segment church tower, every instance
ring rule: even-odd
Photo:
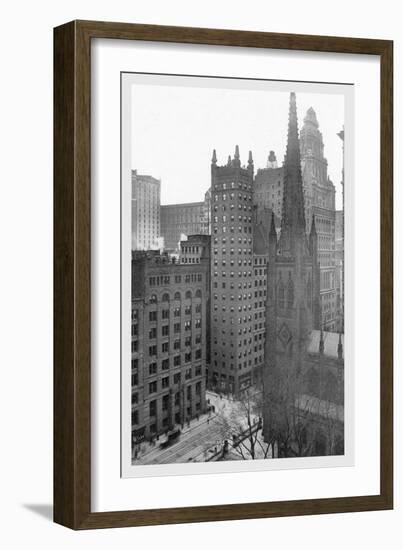
[[[308,239],[306,233],[306,226],[296,102],[295,92],[290,94],[287,146],[284,164],[284,186],[280,237],[277,239],[273,216],[269,234],[266,313],[265,361],[263,380],[264,397],[263,418],[263,432],[266,443],[276,440],[276,431],[283,420],[283,406],[293,406],[295,397],[300,392],[298,386],[303,363],[307,350],[307,343],[311,330],[320,326],[319,289],[319,271],[317,253],[317,236],[314,220]]]

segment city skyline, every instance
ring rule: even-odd
[[[280,167],[285,153],[288,110],[288,91],[216,88],[170,85],[152,85],[133,84],[131,92],[132,104],[132,122],[131,167],[141,173],[150,175],[161,180],[161,204],[173,204],[202,201],[210,185],[210,162],[213,148],[215,148],[219,164],[224,164],[238,144],[242,163],[247,164],[248,150],[252,151],[255,169],[265,168],[270,149],[275,152]],[[342,144],[338,135],[344,124],[344,96],[340,94],[298,92],[298,121],[300,129],[307,111],[311,106],[315,110],[324,144],[324,155],[328,162],[328,174],[336,189],[336,209],[342,209],[342,191],[341,184],[343,159]],[[177,77],[185,83],[187,77]],[[204,78],[197,78],[195,82],[202,82]],[[214,136],[213,147],[211,137]]]

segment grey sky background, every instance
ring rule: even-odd
[[[289,92],[294,90],[291,82],[288,91],[277,91],[257,89],[228,89],[223,79],[223,87],[205,87],[205,79],[201,78],[201,86],[190,86],[185,77],[170,77],[170,82],[176,85],[132,84],[132,122],[131,166],[141,174],[149,174],[161,180],[161,204],[183,203],[203,200],[204,194],[210,186],[210,171],[212,151],[215,147],[219,164],[225,164],[229,155],[233,156],[235,145],[239,145],[242,164],[246,164],[249,150],[253,153],[255,171],[266,166],[269,149],[275,151],[279,165],[283,163],[287,133]],[[308,93],[310,84],[306,84],[307,92],[296,91],[299,129],[301,129],[307,109],[312,106],[316,112],[324,143],[324,154],[328,161],[328,173],[336,188],[336,208],[341,208],[342,143],[337,134],[344,125],[344,95],[333,93]],[[214,79],[215,86],[221,79]]]

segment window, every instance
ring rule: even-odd
[[[291,278],[290,277],[287,286],[287,308],[292,308],[294,303],[294,286],[293,282]]]
[[[191,378],[192,376],[192,372],[191,368],[190,368],[186,370],[185,375],[185,380],[187,380]],[[190,387],[189,385],[188,388],[188,392],[190,388]]]
[[[185,325],[185,331],[187,331],[191,330],[191,321],[185,321],[184,327]]]
[[[132,341],[131,345],[131,349],[132,353],[137,352],[138,350],[138,341],[136,340],[137,341]]]
[[[195,327],[197,328],[201,328],[201,319],[196,319],[195,322]]]
[[[197,349],[195,353],[195,359],[200,359],[202,355],[202,353],[201,349]]]
[[[169,394],[167,394],[162,397],[162,409],[163,411],[168,410],[169,404]]]
[[[169,336],[169,325],[165,325],[163,326],[162,327],[162,336]]]
[[[131,374],[131,383],[132,387],[137,386],[138,384],[138,373],[136,372]]]
[[[197,304],[195,308],[195,312],[197,313],[201,313],[202,308],[201,304]]]
[[[150,362],[149,369],[149,375],[153,375],[157,373],[157,363],[155,362],[151,363]]]
[[[149,394],[155,393],[157,390],[157,381],[152,381],[154,382],[149,383]]]
[[[157,320],[157,313],[156,311],[153,311],[149,312],[149,321],[151,321],[152,322]]]
[[[161,365],[162,369],[162,370],[166,370],[169,369],[169,360],[168,358],[163,360]]]
[[[202,298],[202,293],[200,289],[199,288],[196,292],[196,298]]]
[[[278,291],[278,304],[280,309],[284,309],[285,305],[285,289],[283,281],[280,281]]]
[[[188,290],[187,292],[186,290],[185,299],[190,299],[192,298],[192,294],[190,290]],[[189,277],[188,275],[187,277]]]
[[[173,345],[174,350],[179,350],[181,346],[181,342],[180,339],[176,339],[174,342],[174,347]]]
[[[131,363],[132,369],[133,370],[137,369],[138,367],[138,359],[132,359]]]
[[[174,307],[174,317],[180,317],[181,313],[181,309],[180,307],[176,307],[175,309]]]
[[[169,376],[162,378],[162,388],[167,388],[169,385]]]
[[[157,331],[156,327],[154,327],[150,329],[149,334],[149,339],[155,339],[157,336]]]
[[[132,405],[134,405],[138,404],[138,393],[132,393],[131,400]]]
[[[174,296],[174,300],[181,300],[181,296],[179,292],[176,292]],[[175,277],[175,282],[181,282],[181,276],[177,276]],[[179,281],[176,280],[178,277],[179,279]]]
[[[151,400],[149,404],[149,413],[150,417],[154,417],[156,415],[157,407],[157,401],[155,400]]]
[[[200,376],[202,373],[202,369],[200,365],[198,365],[197,367],[196,365],[195,372],[195,376]]]
[[[138,325],[136,324],[132,324],[131,329],[131,335],[133,336],[137,336],[138,334]]]
[[[169,319],[170,315],[170,313],[169,309],[164,309],[166,310],[162,310],[162,319]]]
[[[185,354],[185,363],[191,362],[192,357],[192,353],[190,352],[186,353]]]
[[[137,321],[138,319],[138,311],[137,309],[133,309],[132,312],[132,321]]]
[[[180,323],[175,323],[174,326],[174,333],[180,333]]]
[[[168,342],[164,342],[161,347],[162,351],[162,353],[167,353],[169,350],[169,344]]]
[[[149,355],[152,356],[156,356],[157,354],[157,346],[155,345],[149,347]]]
[[[178,355],[174,357],[174,366],[179,366],[181,363],[181,357],[182,356]]]
[[[185,309],[185,315],[190,315],[191,313],[191,306],[186,306]]]
[[[154,304],[157,303],[157,295],[154,294],[150,296],[149,302],[150,304]]]
[[[181,373],[176,373],[173,378],[174,384],[176,384],[180,383],[181,379]]]
[[[131,415],[132,421],[132,423],[133,425],[138,424],[138,412],[136,409],[134,412],[133,410]]]

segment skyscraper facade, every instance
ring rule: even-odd
[[[339,323],[339,313],[336,287],[335,228],[335,186],[328,177],[327,166],[327,161],[324,155],[324,147],[322,135],[319,129],[319,124],[314,110],[311,106],[306,113],[300,135],[300,144],[302,175],[304,191],[307,232],[309,233],[311,221],[314,215],[318,240],[318,256],[320,268],[321,325],[324,330],[337,331]]]
[[[211,283],[212,288],[211,327],[212,340],[211,347],[211,357],[212,385],[224,391],[235,392],[250,384],[253,367],[253,313],[252,309],[253,295],[253,217],[252,201],[254,168],[251,152],[249,156],[247,167],[241,166],[239,149],[236,145],[234,158],[229,157],[226,165],[218,166],[216,152],[213,152],[211,168],[211,214],[212,236]]]
[[[158,239],[160,235],[160,191],[161,181],[149,175],[139,175],[136,170],[132,170],[132,250],[148,250],[157,249],[159,245]]]

